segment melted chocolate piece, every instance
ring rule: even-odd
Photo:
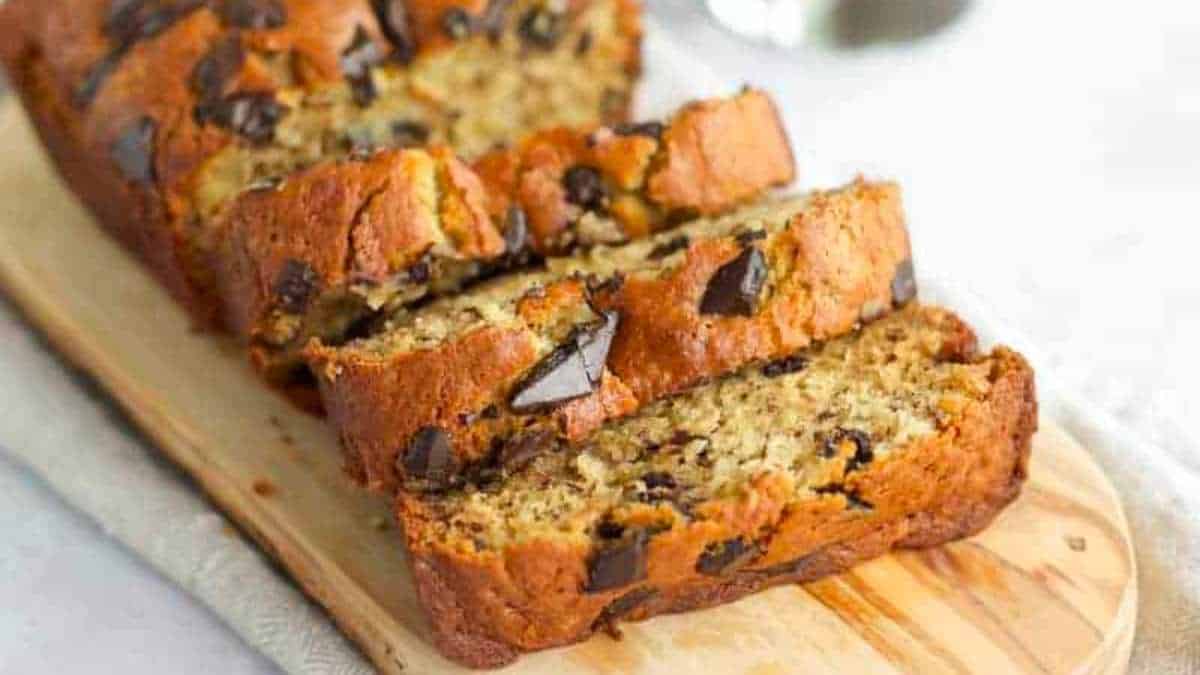
[[[195,115],[198,123],[203,124],[210,122],[236,133],[257,144],[267,143],[274,138],[275,127],[288,111],[287,107],[277,101],[272,93],[265,92],[239,92],[226,97],[218,101],[202,104],[196,108]]]
[[[277,277],[273,287],[273,292],[277,302],[282,310],[289,313],[296,314],[303,312],[316,294],[319,284],[319,277],[313,268],[305,262],[295,259],[288,259]]]
[[[600,538],[609,540],[618,539],[622,536],[625,530],[625,526],[610,520],[605,520],[598,523],[595,528],[595,535]]]
[[[891,289],[894,305],[898,307],[905,305],[916,297],[918,292],[913,261],[910,257],[898,265],[893,279],[891,283]]]
[[[432,277],[431,265],[426,259],[409,267],[406,273],[408,282],[419,285],[428,283]]]
[[[690,238],[686,235],[679,235],[666,242],[657,246],[647,255],[647,259],[652,260],[658,260],[669,256],[676,252],[686,249],[690,246]]]
[[[448,8],[442,15],[440,22],[441,28],[444,34],[452,40],[462,40],[470,36],[473,30],[473,21],[471,15],[462,8],[456,6]]]
[[[546,409],[591,394],[600,384],[608,354],[619,323],[619,315],[614,311],[605,311],[600,321],[576,328],[563,344],[537,364],[515,389],[509,405],[516,413],[526,413]]]
[[[847,461],[845,469],[846,474],[856,470],[862,466],[871,462],[874,458],[871,440],[868,434],[859,430],[839,428],[825,439],[823,446],[823,455],[830,458],[837,456],[837,452],[841,445],[848,441],[854,443],[855,451]]]
[[[608,189],[599,171],[594,168],[586,166],[574,166],[566,171],[562,180],[568,201],[589,210],[601,212],[607,208],[609,197]]]
[[[618,271],[611,276],[602,280],[594,277],[596,276],[589,276],[586,283],[589,294],[594,296],[617,292],[624,285],[625,277],[623,273]]]
[[[525,43],[544,50],[552,50],[562,38],[566,25],[565,17],[561,14],[545,8],[533,8],[524,15],[518,24],[518,34]]]
[[[110,154],[125,178],[133,182],[145,185],[153,184],[156,174],[154,158],[157,124],[154,119],[144,116],[125,126],[110,148]]]
[[[255,30],[264,30],[280,28],[286,23],[287,17],[286,6],[279,0],[224,0],[219,3],[219,12],[223,20],[229,24],[241,28]]]
[[[371,4],[385,36],[393,46],[393,58],[402,63],[409,63],[415,55],[416,45],[411,33],[406,0],[371,0]]]
[[[509,472],[518,472],[524,469],[538,457],[554,447],[555,435],[552,431],[543,429],[529,432],[518,436],[505,442],[500,452],[499,461],[502,467]]]
[[[402,148],[422,146],[426,144],[431,134],[430,129],[422,123],[414,121],[398,121],[391,125],[394,146]]]
[[[748,563],[761,552],[758,546],[739,537],[721,542],[716,542],[709,545],[698,559],[696,565],[696,570],[702,574],[710,576],[721,576],[729,573]]]
[[[240,33],[232,32],[218,40],[201,60],[197,62],[191,74],[190,87],[201,101],[214,101],[223,96],[230,84],[241,70],[245,59],[245,53],[242,46]]]
[[[755,230],[746,230],[739,233],[735,236],[736,241],[744,247],[750,246],[753,242],[765,239],[767,236],[766,230],[761,229]]]
[[[647,572],[647,563],[646,549],[649,537],[645,530],[637,530],[631,536],[617,543],[609,545],[595,552],[588,564],[589,576],[585,590],[589,593],[598,593],[628,585],[646,578]]]
[[[626,123],[615,126],[613,130],[616,134],[624,136],[638,135],[645,136],[660,140],[665,130],[665,125],[657,121],[650,121],[639,123]]]
[[[459,466],[448,434],[442,429],[435,427],[424,427],[415,434],[399,460],[401,470],[409,478],[425,481],[435,487],[444,487],[450,484],[456,476]]]
[[[757,248],[747,248],[737,258],[718,269],[711,279],[700,304],[700,313],[728,316],[752,316],[755,312],[759,295],[766,281],[768,273],[765,257]]]
[[[117,0],[111,4],[104,26],[105,33],[117,44],[127,46],[137,41],[149,39],[160,34],[184,17],[203,6],[205,0]]]
[[[815,488],[814,492],[823,495],[843,495],[846,499],[850,510],[868,511],[874,508],[872,504],[864,500],[855,491],[846,489],[844,485],[840,484],[833,484]]]
[[[363,26],[359,24],[351,42],[341,54],[339,63],[343,74],[350,85],[355,102],[360,106],[366,106],[377,97],[377,92],[371,72],[371,67],[381,62],[384,56],[383,51],[371,38]]]
[[[642,587],[625,593],[607,605],[601,612],[594,625],[598,629],[602,629],[615,639],[620,639],[621,634],[617,625],[619,621],[632,613],[640,607],[654,598],[659,594],[658,590],[652,587]]]
[[[93,101],[106,80],[115,71],[126,51],[126,47],[118,47],[107,54],[99,61],[92,65],[82,80],[75,88],[72,94],[72,104],[78,108],[86,108]]]
[[[808,361],[805,357],[798,355],[794,355],[783,359],[772,362],[763,367],[762,372],[764,376],[772,378],[794,373],[801,371],[808,366]]]

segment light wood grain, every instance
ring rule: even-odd
[[[7,143],[0,165],[0,284],[65,356],[95,377],[164,451],[195,478],[204,490],[323,606],[384,673],[448,672],[454,669],[431,649],[395,532],[378,528],[387,518],[386,504],[351,486],[342,475],[334,435],[318,420],[299,413],[259,384],[229,340],[193,333],[185,316],[135,263],[97,228],[57,183],[22,116],[10,105],[0,111],[0,135]],[[935,550],[893,555],[809,586],[780,588],[730,606],[628,626],[622,642],[600,636],[579,646],[528,656],[512,672],[551,674],[644,672],[781,673],[1123,673],[1128,662],[1136,614],[1135,564],[1126,523],[1112,488],[1082,447],[1045,419],[1036,441],[1030,481],[1023,496],[982,536]]]

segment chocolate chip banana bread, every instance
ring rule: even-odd
[[[439,490],[457,486],[502,457],[524,455],[525,448],[559,440],[575,442],[607,420],[626,415],[651,402],[756,361],[782,358],[813,342],[843,334],[909,301],[916,294],[909,245],[897,186],[860,181],[842,189],[748,207],[719,218],[701,220],[620,247],[598,247],[574,257],[549,259],[548,270],[508,276],[412,312],[399,311],[370,337],[339,346],[315,344],[305,350],[331,421],[341,434],[350,474],[376,490]]]
[[[65,178],[102,222],[147,261],[164,283],[207,324],[219,314],[209,265],[208,222],[237,194],[318,161],[372,148],[446,143],[468,159],[549,124],[585,125],[624,121],[638,70],[641,10],[637,0],[77,0],[70,2],[11,0],[0,5],[0,56]]]
[[[585,129],[557,128],[536,133],[512,147],[487,153],[470,169],[443,146],[365,153],[342,161],[325,162],[247,192],[234,200],[213,225],[216,279],[227,324],[251,344],[257,361],[279,380],[298,364],[292,356],[312,337],[336,345],[371,318],[425,298],[458,290],[467,282],[567,249],[625,241],[678,223],[692,214],[723,212],[795,178],[789,143],[771,100],[760,91],[748,90],[734,97],[692,103],[666,121]]]
[[[448,657],[472,667],[499,667],[525,652],[574,642],[624,621],[721,604],[774,585],[810,581],[895,549],[933,546],[978,532],[1020,492],[1037,417],[1033,374],[1021,356],[1003,347],[980,355],[972,331],[949,311],[912,305],[853,334],[779,360],[762,363],[646,407],[630,417],[605,425],[580,446],[564,447],[548,439],[498,459],[493,469],[436,494],[403,493],[396,500],[418,591],[431,620],[435,643]]]

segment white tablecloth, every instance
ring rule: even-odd
[[[970,310],[985,332],[1041,355],[1038,364],[1047,411],[1085,438],[1123,488],[1138,540],[1145,606],[1136,663],[1145,673],[1200,673],[1200,544],[1200,440],[1188,423],[1200,396],[1186,378],[1200,372],[1200,283],[1192,263],[1200,221],[1193,202],[1200,176],[1200,15],[1188,2],[1152,8],[1124,3],[981,3],[952,31],[912,47],[839,52],[810,49],[787,53],[743,47],[681,11],[681,2],[654,0],[655,11],[691,59],[709,64],[731,82],[751,82],[776,92],[787,112],[806,186],[834,184],[858,171],[900,179],[905,185],[920,267],[940,279],[926,288]],[[99,394],[68,373],[4,305],[0,307],[0,579],[0,672],[257,673],[276,669],[258,650],[294,672],[358,672],[364,665],[317,611],[226,527],[223,520],[115,414]],[[122,485],[145,489],[161,515],[149,520]],[[683,92],[677,78],[653,72],[662,103]],[[90,517],[73,512],[52,490],[59,491]],[[206,551],[187,565],[187,551]],[[1059,395],[1057,383],[1080,397]],[[1179,651],[1189,635],[1193,652]]]

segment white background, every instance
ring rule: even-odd
[[[1194,382],[1200,370],[1200,77],[1200,7],[1192,2],[980,2],[951,30],[915,45],[852,51],[809,48],[785,53],[745,46],[695,18],[687,0],[650,0],[655,12],[691,53],[732,80],[769,88],[783,105],[797,146],[803,186],[828,186],[861,171],[904,183],[919,266],[937,275],[965,283],[1049,355],[1052,373],[1159,446],[1191,447],[1193,464],[1200,471],[1200,436],[1192,423],[1200,395]],[[8,459],[0,447],[0,673],[85,672],[164,673],[273,673],[271,666],[199,605],[110,540],[86,518],[68,509],[38,481]],[[0,375],[0,389],[21,387]],[[21,439],[0,437],[0,446],[17,444]]]

